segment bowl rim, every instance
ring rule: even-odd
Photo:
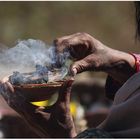
[[[41,88],[54,87],[61,87],[64,82],[65,81],[67,80],[60,80],[62,81],[48,82],[50,83],[36,84],[25,84],[17,85],[13,85],[14,88]]]

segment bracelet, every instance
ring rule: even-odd
[[[128,54],[130,54],[135,58],[135,62],[136,72],[140,72],[140,54],[130,53]]]

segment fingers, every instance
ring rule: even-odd
[[[15,91],[12,85],[8,82],[3,83],[3,81],[0,85],[0,92],[1,94],[4,98],[10,107],[11,107],[16,111],[19,113],[21,108],[22,111],[24,105],[24,108],[27,103],[25,103],[26,101],[24,97],[19,91]]]
[[[9,79],[8,75],[7,77],[4,77],[1,82],[4,83],[6,83]]]
[[[74,79],[71,79],[65,82],[64,83],[61,87],[60,91],[59,92],[59,96],[57,102],[69,102],[70,100],[70,96],[72,84],[74,81]]]
[[[16,95],[12,93],[14,93],[14,89],[10,83],[8,82],[4,82],[6,83],[2,83],[0,86],[0,90],[1,94],[8,104],[9,106],[13,108],[14,106],[13,102],[14,102],[15,99],[16,101]]]
[[[42,115],[35,112],[36,107],[31,104],[26,100],[24,98],[21,94],[20,92],[16,91],[14,91],[14,89],[10,83],[8,82],[2,83],[4,82],[0,82],[0,91],[5,100],[7,101],[8,105],[12,108],[24,118],[32,128],[39,131],[36,132],[40,132],[40,134],[44,136],[44,135],[40,129],[40,120],[44,118]],[[47,115],[44,116],[47,118]],[[44,122],[43,124],[45,124]]]
[[[27,116],[31,116],[33,113],[34,115],[34,111],[36,107],[35,107],[28,102],[27,101],[22,95],[19,91],[15,91],[12,85],[8,82],[1,84],[1,89],[0,87],[1,93],[1,94],[4,98],[10,107],[14,109],[17,112],[23,117]]]
[[[11,93],[14,93],[14,89],[12,85],[8,82],[8,77],[4,77],[0,82],[0,92],[1,94],[5,99],[7,102],[9,99],[9,97]]]
[[[58,52],[63,53],[65,49],[66,50],[69,50],[71,54],[72,53],[75,53],[75,49],[74,51],[73,48],[70,47],[75,46],[75,48],[79,48],[79,44],[81,47],[81,45],[85,47],[86,45],[86,47],[90,45],[88,44],[90,39],[91,39],[91,36],[85,33],[77,33],[75,34],[74,34],[67,36],[62,37],[55,40],[54,41],[54,45],[55,45]]]
[[[65,51],[69,51],[71,47],[70,46],[74,44],[76,44],[74,45],[78,44],[78,39],[75,37],[67,36],[69,37],[63,37],[55,40],[54,43],[56,47],[57,52],[62,53]]]
[[[9,99],[11,95],[12,92],[13,94],[14,90],[11,84],[7,82],[3,83],[2,81],[0,84],[0,92],[1,94],[8,103],[9,101]]]
[[[90,68],[91,66],[91,64],[89,63],[84,59],[77,61],[71,65],[70,70],[70,74],[74,76],[78,73],[84,72],[84,71],[92,69]]]
[[[36,109],[36,112],[45,112],[50,113],[52,110],[53,106],[54,105],[45,107],[41,106]]]
[[[11,93],[14,93],[14,89],[12,85],[10,85],[12,84],[8,82],[4,83],[6,84],[8,88]]]

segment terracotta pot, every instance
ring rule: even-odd
[[[59,90],[62,85],[64,81],[58,81],[58,82],[43,84],[29,84],[17,86],[13,85],[13,86],[15,90],[15,91],[19,92],[18,91],[22,94],[23,94],[25,98],[26,98],[30,101],[37,101],[46,100],[50,98],[51,98],[52,95],[59,92]]]

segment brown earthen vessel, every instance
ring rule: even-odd
[[[38,101],[50,99],[53,94],[58,93],[60,88],[62,85],[64,81],[59,81],[50,83],[42,84],[26,84],[18,86],[14,85],[13,85],[15,92],[19,92],[19,93],[23,94],[24,97],[30,101]]]

